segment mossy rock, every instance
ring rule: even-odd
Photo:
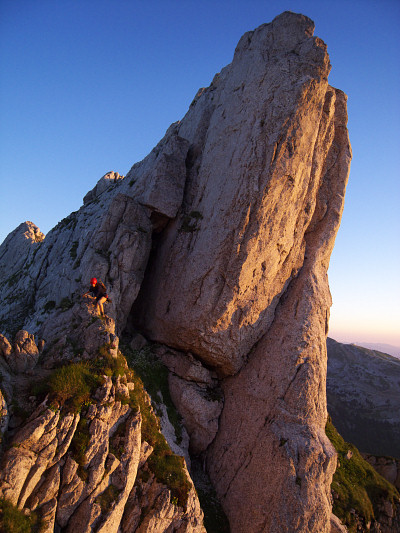
[[[26,515],[9,501],[2,498],[0,500],[0,533],[39,533],[41,526],[41,522],[35,513],[33,513],[29,516]]]

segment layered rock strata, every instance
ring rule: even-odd
[[[330,484],[335,465],[335,453],[324,433],[326,417],[326,338],[331,300],[327,280],[329,259],[340,222],[351,156],[347,132],[346,96],[327,84],[330,65],[325,43],[313,36],[314,24],[306,17],[287,12],[243,36],[236,49],[232,63],[216,75],[210,87],[199,91],[184,118],[171,126],[162,140],[143,161],[134,165],[125,178],[108,172],[85,198],[83,207],[59,223],[36,248],[31,263],[24,261],[22,278],[11,272],[0,282],[2,333],[8,333],[21,326],[45,339],[49,350],[44,365],[55,365],[62,346],[63,357],[72,360],[77,353],[89,360],[98,348],[93,323],[82,347],[78,326],[83,317],[76,299],[93,275],[106,283],[112,302],[106,309],[111,321],[98,335],[110,350],[117,350],[116,333],[138,329],[149,339],[165,346],[160,356],[170,371],[171,394],[184,419],[190,438],[191,451],[202,456],[235,533],[268,531],[329,532],[331,515]],[[165,505],[163,490],[154,489],[152,500],[160,510],[145,521],[149,530],[172,514]],[[0,247],[0,273],[19,242],[21,228]],[[122,517],[126,532],[138,518],[135,512]],[[18,323],[12,320],[13,305],[18,307]],[[145,504],[139,493],[131,497]]]

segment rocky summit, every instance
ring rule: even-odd
[[[326,273],[341,217],[351,157],[347,128],[346,95],[328,84],[330,65],[326,44],[314,34],[314,22],[302,15],[287,12],[241,37],[231,63],[215,76],[210,86],[199,90],[182,121],[172,124],[159,144],[124,176],[109,171],[84,198],[84,204],[44,236],[28,221],[9,235],[0,248],[1,352],[4,439],[0,496],[45,523],[46,531],[114,532],[204,531],[203,514],[192,483],[190,459],[199,462],[209,477],[233,533],[283,532],[328,533],[331,527],[331,480],[336,467],[336,452],[326,436],[326,339],[331,301]],[[105,283],[110,301],[105,306],[107,317],[98,319],[88,300],[81,298],[93,276]],[[147,399],[140,374],[154,402]],[[179,411],[175,425],[172,405]],[[164,386],[156,379],[165,374]]]

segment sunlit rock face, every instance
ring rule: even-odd
[[[321,533],[330,531],[330,485],[335,465],[335,453],[324,433],[326,417],[326,339],[331,301],[327,278],[329,259],[340,222],[351,156],[347,130],[346,95],[328,85],[330,65],[325,43],[313,36],[314,22],[302,15],[286,12],[273,21],[245,34],[240,40],[231,63],[217,74],[209,87],[199,91],[184,118],[170,127],[161,141],[144,160],[134,165],[125,178],[116,173],[107,173],[85,197],[83,207],[59,223],[40,244],[32,241],[19,268],[24,270],[23,276],[15,275],[17,266],[0,279],[0,290],[8,299],[0,310],[3,334],[21,327],[52,345],[47,362],[56,365],[59,343],[77,342],[83,317],[79,298],[93,275],[105,282],[111,301],[105,306],[113,327],[101,332],[103,343],[115,347],[115,334],[137,332],[160,344],[159,355],[169,371],[171,395],[182,417],[190,438],[190,450],[201,457],[229,519],[232,533],[287,532]],[[166,511],[160,491],[153,513],[139,531],[159,531]],[[83,333],[86,357],[91,358],[98,348],[94,322]],[[138,526],[138,507],[146,501],[133,494],[137,510],[124,514],[121,524],[124,532]],[[0,246],[0,257],[16,258],[12,248],[25,230],[20,228]],[[96,521],[98,509],[82,507],[75,524],[91,515]],[[13,306],[18,307],[18,324],[13,323]]]
[[[242,36],[231,64],[216,76],[210,88],[200,91],[178,129],[180,135],[192,141],[187,160],[188,175],[181,213],[165,230],[142,289],[139,323],[152,339],[192,352],[222,377],[225,402],[215,439],[206,453],[208,470],[230,520],[233,531],[329,531],[330,507],[329,485],[335,466],[334,451],[325,435],[326,405],[326,338],[331,300],[326,274],[343,207],[351,154],[347,131],[346,95],[328,85],[329,61],[324,42],[312,36],[314,27],[308,18],[286,12],[272,22]]]
[[[223,376],[239,370],[251,349],[272,323],[278,301],[303,265],[306,247],[305,233],[309,230],[316,209],[318,192],[327,169],[338,156],[341,175],[347,176],[349,151],[346,139],[343,147],[338,131],[346,122],[344,95],[328,86],[329,61],[325,45],[320,39],[312,37],[313,23],[306,17],[285,13],[273,22],[243,36],[236,49],[233,61],[217,75],[209,88],[200,91],[178,128],[179,135],[189,139],[191,144],[187,159],[188,176],[181,212],[165,232],[145,288],[140,322],[151,338],[195,352],[204,362],[218,368]],[[343,194],[343,183],[339,194]]]

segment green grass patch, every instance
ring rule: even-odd
[[[88,428],[89,422],[85,417],[81,417],[78,423],[77,427],[70,445],[70,450],[74,459],[78,464],[78,468],[77,472],[80,477],[83,481],[86,481],[88,477],[88,473],[84,467],[85,465],[85,457],[86,451],[88,447],[90,439]]]
[[[2,498],[0,500],[0,533],[37,533],[40,529],[41,525],[40,521],[35,513],[33,513],[29,516],[27,516],[20,510],[10,502]]]
[[[79,245],[79,243],[78,241],[74,241],[70,249],[70,255],[71,259],[75,260],[77,257],[77,249]]]
[[[107,375],[114,377],[123,376],[128,371],[128,366],[125,358],[119,351],[117,357],[113,357],[109,352],[111,348],[110,342],[99,349],[99,357],[93,361],[93,365],[96,369],[101,370]]]
[[[395,487],[376,472],[368,462],[364,460],[356,447],[344,440],[333,425],[329,416],[326,427],[326,433],[338,453],[338,467],[334,475],[331,487],[332,491],[337,494],[338,498],[334,498],[333,511],[346,525],[350,532],[355,532],[357,527],[356,518],[351,512],[351,508],[367,522],[376,519],[379,509],[379,505],[385,500],[392,502],[400,496]],[[351,458],[347,458],[349,450],[352,454]]]
[[[105,515],[110,509],[112,503],[116,501],[121,491],[114,486],[115,485],[110,484],[96,499],[97,503],[99,503],[103,515]]]
[[[79,412],[82,407],[91,403],[91,397],[98,387],[102,385],[104,380],[103,376],[104,374],[114,378],[118,376],[122,376],[129,370],[125,358],[120,352],[116,358],[111,356],[108,352],[110,346],[107,344],[100,348],[99,353],[99,357],[93,360],[68,364],[55,369],[47,378],[34,385],[31,390],[32,394],[44,399],[45,395],[49,394],[49,403],[53,405],[58,405],[66,411]],[[82,349],[73,346],[75,355],[80,356]]]
[[[66,311],[73,307],[74,303],[73,302],[70,298],[66,297],[64,297],[60,302],[58,308],[62,310],[62,311]]]
[[[134,390],[130,391],[129,399],[122,398],[135,412],[140,410],[142,417],[142,439],[148,442],[154,449],[147,462],[149,468],[159,482],[165,484],[171,491],[171,499],[183,508],[186,504],[191,485],[184,469],[184,459],[174,454],[160,431],[159,421],[152,408],[150,400],[142,380],[136,371],[129,368],[125,357],[119,352],[117,357],[110,356],[109,351],[111,346],[107,344],[100,348],[98,357],[93,360],[66,365],[55,369],[49,376],[38,385],[32,388],[33,395],[44,397],[45,394],[49,394],[49,403],[60,407],[63,412],[85,412],[83,408],[91,403],[91,397],[95,391],[103,382],[103,375],[105,374],[115,379],[119,376],[126,376],[134,385]],[[82,415],[71,443],[72,454],[79,466],[78,473],[83,480],[87,480],[87,473],[85,467],[85,455],[89,442],[88,426],[89,421]],[[141,369],[151,387],[153,392],[162,387],[164,402],[167,395],[167,371],[161,363],[153,361],[152,356],[149,360],[149,364],[142,364]],[[110,450],[119,458],[124,451],[123,445],[126,425],[122,423],[113,436],[110,443]]]
[[[21,278],[22,274],[22,270],[21,269],[19,270],[7,279],[5,283],[7,283],[8,287],[11,287],[17,283]]]
[[[153,401],[153,406],[157,411],[157,401],[161,402],[166,406],[168,417],[174,428],[178,444],[180,444],[182,437],[182,419],[175,407],[171,398],[168,382],[168,370],[152,351],[152,348],[149,344],[140,350],[132,350],[124,344],[123,347],[124,352],[130,365],[142,380],[146,389]]]
[[[63,229],[63,228],[71,225],[71,229],[75,229],[77,222],[77,211],[75,211],[63,219],[58,223],[54,229],[58,229],[59,230]]]
[[[171,450],[165,438],[160,431],[159,421],[150,408],[143,382],[138,375],[134,372],[133,378],[135,389],[130,393],[131,399],[131,407],[135,409],[140,409],[142,417],[142,439],[148,442],[154,449],[147,462],[149,468],[159,482],[165,484],[171,491],[171,498],[180,506],[185,507],[191,486],[184,469],[184,458],[176,455]]]
[[[89,363],[83,362],[66,365],[56,369],[44,380],[33,387],[32,391],[34,395],[44,396],[49,393],[49,401],[52,405],[58,403],[60,407],[65,406],[67,411],[79,412],[82,406],[90,402],[90,398],[93,393],[102,383],[101,377],[93,373]]]

